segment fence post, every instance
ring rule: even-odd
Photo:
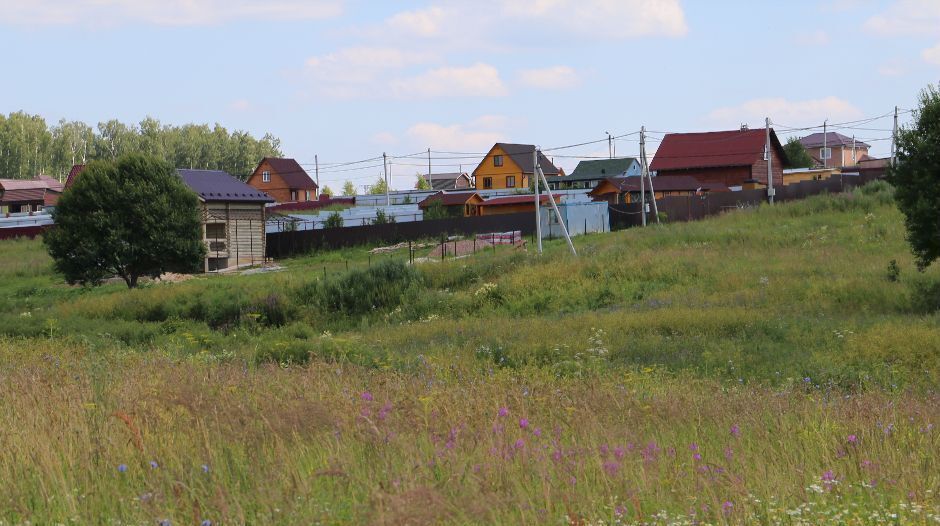
[[[441,261],[443,262],[445,258],[446,248],[446,241],[443,235],[442,234],[441,241],[441,245],[440,243],[441,249]]]
[[[458,254],[457,241],[455,238],[454,243],[454,253],[455,251],[454,258],[456,259]]]

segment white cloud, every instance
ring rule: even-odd
[[[393,16],[387,20],[387,25],[404,33],[427,37],[437,36],[443,33],[442,29],[449,14],[449,13],[439,6],[435,6],[430,8],[399,13]]]
[[[892,77],[905,75],[908,70],[907,62],[896,59],[883,63],[877,67],[877,70],[880,75],[885,76]]]
[[[508,91],[499,74],[498,69],[488,64],[478,63],[468,67],[444,67],[433,69],[417,76],[394,80],[391,84],[392,93],[397,96],[406,98],[417,97],[425,98],[432,97],[495,97],[508,95]]]
[[[795,36],[794,39],[797,44],[802,46],[811,47],[824,46],[830,44],[830,36],[824,31],[818,30],[814,32],[804,33],[800,33]]]
[[[482,152],[486,151],[495,143],[504,140],[509,123],[508,119],[502,116],[494,115],[485,115],[465,124],[455,124],[445,125],[429,122],[416,123],[407,130],[406,134],[416,147],[423,145],[439,151]],[[473,169],[469,165],[475,162],[467,159],[463,170]],[[451,161],[460,164],[461,160]],[[453,166],[455,172],[458,166]]]
[[[541,69],[530,69],[520,71],[518,75],[520,83],[528,87],[543,89],[568,89],[576,86],[580,84],[580,80],[575,70],[567,66],[555,66]]]
[[[305,71],[315,91],[323,95],[334,98],[376,97],[389,94],[388,77],[399,74],[403,69],[428,63],[438,59],[434,54],[425,52],[411,52],[395,48],[373,47],[349,47],[326,55],[311,57],[306,62]]]
[[[212,25],[242,19],[265,20],[305,20],[329,18],[338,16],[343,12],[344,0],[87,0],[0,0],[0,23],[26,26],[79,24],[97,27],[136,23],[177,26]]]
[[[234,101],[230,104],[230,108],[237,111],[247,111],[253,108],[251,103],[246,99],[239,99]]]
[[[800,101],[791,101],[784,98],[767,98],[750,100],[736,106],[719,108],[709,113],[707,117],[712,124],[736,129],[741,123],[763,124],[765,118],[770,117],[773,122],[785,123],[791,126],[801,126],[806,124],[821,123],[826,119],[833,121],[843,121],[856,119],[862,116],[862,112],[852,104],[837,97],[832,96],[824,98]]]
[[[940,3],[936,0],[897,0],[882,13],[870,17],[865,24],[865,29],[873,33],[885,36],[907,36],[940,35]]]
[[[940,65],[940,44],[938,44],[931,48],[927,49],[922,52],[922,57],[926,62],[937,65]]]
[[[537,20],[548,23],[561,29],[606,38],[633,38],[649,36],[662,36],[675,37],[684,36],[688,31],[684,13],[679,0],[498,0],[504,13],[513,17]]]
[[[373,135],[372,140],[373,143],[383,146],[393,146],[397,144],[398,140],[397,136],[392,133],[388,132],[380,132]]]

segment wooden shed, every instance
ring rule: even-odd
[[[203,227],[203,238],[207,251],[204,267],[204,272],[212,272],[234,267],[261,264],[265,259],[265,237],[266,204],[275,202],[270,196],[240,181],[224,171],[179,169],[179,173],[183,180],[198,196]]]

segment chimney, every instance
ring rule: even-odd
[[[740,128],[740,131],[748,131],[749,129],[749,128],[748,124],[744,123],[746,124],[742,124]]]

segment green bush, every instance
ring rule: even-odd
[[[414,292],[421,283],[421,277],[413,268],[400,261],[386,260],[363,270],[353,270],[336,279],[324,281],[319,287],[308,285],[301,290],[299,297],[316,298],[316,304],[324,311],[342,313],[348,315],[362,315],[378,310],[393,308],[401,305],[406,294]]]

